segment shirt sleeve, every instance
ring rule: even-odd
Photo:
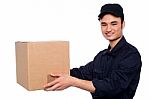
[[[129,54],[125,56],[124,56],[123,60],[118,63],[119,67],[117,70],[112,70],[111,75],[109,78],[105,78],[101,80],[97,79],[93,79],[92,81],[94,86],[96,89],[94,93],[91,93],[93,97],[112,97],[119,93],[124,92],[122,91],[127,91],[127,88],[133,89],[134,91],[137,86],[139,79],[140,72],[141,66],[141,62],[140,55],[137,53],[131,53]]]
[[[90,62],[84,66],[82,66],[79,68],[74,68],[70,70],[70,75],[76,77],[80,79],[87,80],[92,80],[93,70],[93,61]]]

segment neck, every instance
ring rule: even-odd
[[[114,40],[109,41],[111,47],[110,51],[113,49],[123,36],[120,36],[120,37]]]

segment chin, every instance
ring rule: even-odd
[[[112,41],[116,39],[112,37],[106,37],[107,40]]]
[[[118,40],[121,36],[119,37],[106,37],[107,40],[112,41]]]

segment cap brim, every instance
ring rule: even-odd
[[[110,14],[117,17],[122,17],[118,15],[113,12],[109,12],[111,11],[107,12],[103,12],[98,15],[99,19],[102,19],[104,15],[109,14]]]

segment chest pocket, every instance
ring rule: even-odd
[[[114,67],[113,67],[115,62],[111,62],[113,61],[111,56],[105,55],[107,56],[102,57],[101,60],[97,66],[95,66],[94,73],[93,77],[98,79],[102,79],[101,80],[105,78],[109,78],[111,76],[112,70]]]

